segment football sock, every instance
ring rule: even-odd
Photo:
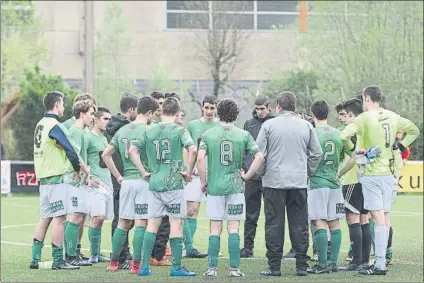
[[[191,218],[185,218],[184,221],[183,229],[184,241],[185,248],[187,253],[191,252],[191,251],[193,248],[193,240],[190,227],[189,220]]]
[[[170,238],[170,243],[172,254],[173,259],[172,264],[172,268],[178,270],[181,268],[182,254],[183,238],[181,237],[178,237],[174,238]]]
[[[100,247],[101,232],[101,228],[99,228],[89,227],[88,234],[89,239],[90,243],[90,251],[91,255],[99,255]]]
[[[119,260],[119,256],[121,252],[123,246],[125,242],[126,238],[128,232],[124,230],[117,227],[112,238],[112,256],[111,260],[113,261],[117,261]]]
[[[229,262],[230,268],[239,268],[240,266],[240,237],[238,233],[230,233],[228,237],[228,244],[229,258],[230,256]]]
[[[330,263],[333,264],[337,264],[342,238],[342,234],[340,229],[336,229],[338,230],[332,230],[331,233],[331,254]]]
[[[192,241],[195,241],[193,240],[197,229],[197,218],[187,218],[187,221],[189,225],[191,234]]]
[[[142,256],[142,268],[149,268],[150,260],[150,256],[148,256],[152,254],[153,247],[155,243],[156,238],[156,234],[146,231],[144,235],[144,239],[143,241],[142,248],[143,252],[141,253],[145,256]]]
[[[324,229],[317,229],[314,236],[316,245],[317,246],[318,256],[318,263],[320,267],[326,267],[327,265],[327,256],[328,242],[327,231]]]
[[[32,261],[35,262],[40,262],[41,260],[41,252],[44,245],[43,242],[39,241],[38,240],[34,238],[33,240],[32,251]]]
[[[208,266],[211,267],[217,267],[218,262],[218,258],[220,247],[220,236],[211,236],[209,237],[208,256]]]
[[[52,243],[52,256],[54,264],[63,264],[63,247],[58,247]]]
[[[362,263],[369,263],[371,250],[371,235],[370,224],[366,223],[368,224],[365,224],[361,225],[362,231],[362,249],[363,247],[362,254]]]
[[[65,221],[64,228],[64,244],[65,242],[64,247],[65,255],[69,254],[68,253],[67,242],[66,233],[66,229],[69,223],[68,221]]]
[[[387,245],[386,225],[376,225],[374,226],[375,234],[375,267],[381,269],[385,269],[386,267],[386,262],[385,258]]]
[[[140,263],[141,261],[141,257],[143,244],[145,231],[146,231],[146,227],[144,226],[136,226],[134,231],[133,240],[133,262]]]
[[[353,259],[353,263],[360,264],[362,263],[362,246],[363,242],[362,235],[362,229],[360,223],[356,223],[349,225],[349,230],[350,238],[353,244],[351,245],[352,247]]]
[[[69,221],[65,231],[65,237],[66,241],[65,245],[67,246],[67,254],[70,256],[76,256],[77,254],[76,252],[78,243],[79,227],[79,225],[75,224]]]

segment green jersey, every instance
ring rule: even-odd
[[[65,128],[69,130],[75,123],[76,122],[76,118],[74,117],[72,117],[62,123],[63,126],[65,126]]]
[[[185,165],[183,161],[183,146],[187,149],[194,144],[193,140],[187,130],[177,124],[170,122],[160,122],[150,127],[133,143],[139,148],[144,149],[147,153],[148,167],[152,174],[150,178],[149,187],[150,190],[160,192],[184,189],[184,183],[183,176],[178,172],[185,170]]]
[[[310,177],[309,189],[327,188],[334,189],[340,189],[340,184],[337,175],[343,154],[348,153],[340,138],[340,131],[328,125],[317,125],[315,129],[323,152],[323,156],[316,172]]]
[[[200,118],[190,122],[187,127],[187,129],[191,136],[193,140],[197,145],[199,144],[199,140],[204,132],[209,129],[218,125],[219,125],[219,121],[207,122],[202,118]]]
[[[362,138],[362,146],[366,149],[372,146],[375,146],[381,150],[381,155],[375,161],[370,164],[371,170],[365,167],[364,175],[372,176],[375,175],[390,175],[394,173],[395,169],[393,164],[394,162],[394,155],[392,147],[395,141],[395,137],[398,131],[402,131],[407,134],[405,138],[401,143],[405,148],[411,144],[419,135],[419,130],[412,122],[407,119],[403,118],[397,114],[388,110],[381,108],[377,108],[368,111],[361,114],[341,132],[341,138],[344,142],[349,141],[352,136],[359,134]]]
[[[138,147],[139,143],[136,142],[138,137],[140,137],[149,126],[146,124],[134,122],[131,122],[120,129],[114,136],[110,143],[120,154],[123,164],[123,179],[128,180],[140,179],[142,178],[137,168],[132,162],[130,157],[128,153],[131,142]],[[145,150],[139,148],[141,161],[148,171],[147,160],[147,156]]]
[[[105,185],[107,189],[112,189],[112,185],[111,174],[106,165],[101,157],[102,154],[108,144],[106,137],[102,135],[98,135],[92,131],[87,134],[87,139],[88,143],[87,148],[87,153],[88,165],[90,168],[90,176],[94,177],[100,181]]]
[[[252,137],[247,131],[240,129],[235,126],[227,126],[219,125],[204,132],[202,136],[199,149],[206,150],[207,154],[208,172],[208,195],[215,196],[226,195],[240,193],[244,193],[244,183],[241,177],[240,171],[242,167],[244,157],[247,153],[253,156],[260,150]]]
[[[87,138],[88,132],[84,129],[82,129],[74,125],[70,127],[69,132],[70,139],[76,151],[81,157],[81,158],[86,165],[87,163],[87,142],[88,144]]]

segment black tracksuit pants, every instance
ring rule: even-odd
[[[264,188],[265,233],[265,237],[267,250],[266,254],[269,266],[273,271],[280,271],[281,265],[281,260],[283,249],[285,226],[285,213],[287,207],[287,215],[290,237],[292,241],[292,245],[296,253],[296,268],[304,270],[308,267],[307,260],[307,253],[309,245],[308,217],[307,200],[307,189],[282,189]]]
[[[244,228],[244,248],[253,251],[254,245],[254,241],[256,234],[257,224],[260,214],[262,198],[263,191],[262,182],[261,180],[250,180],[245,182],[245,192],[246,218]]]

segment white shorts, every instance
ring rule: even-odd
[[[103,216],[107,219],[113,219],[114,217],[113,197],[113,193],[109,190],[103,187],[97,188],[91,188],[87,193],[87,199],[88,213],[90,217]]]
[[[69,185],[63,183],[61,184],[52,184],[40,185],[39,189],[40,195],[40,218],[51,218],[56,217],[63,216],[67,214],[68,202],[68,197]]]
[[[199,202],[197,203],[203,202],[206,200],[206,196],[201,190],[201,186],[200,177],[196,176],[197,177],[193,177],[192,181],[188,183],[185,187],[184,191],[185,195],[185,199],[186,201]]]
[[[345,208],[343,194],[341,189],[321,188],[317,188],[315,189],[309,189],[307,197],[308,209],[308,216],[309,220],[321,220],[332,221],[345,218]]]
[[[123,180],[121,184],[121,188],[119,194],[119,218],[122,219],[134,220],[137,219],[148,219],[148,209],[149,187],[149,183],[143,180],[138,179],[136,180]]]
[[[208,195],[206,199],[207,209],[207,217],[211,220],[240,220],[244,221],[246,213],[245,196],[243,193],[234,194],[219,196],[214,196]]]
[[[68,195],[68,214],[77,213],[88,213],[87,198],[88,190],[91,190],[90,189],[84,186],[82,186],[76,187],[72,185],[67,185],[69,186]]]
[[[364,208],[371,211],[384,210],[384,212],[390,212],[392,208],[393,198],[394,194],[393,190],[394,182],[394,175],[385,175],[383,176],[362,176],[360,182],[362,183],[364,199]]]
[[[173,191],[159,192],[153,191],[149,191],[148,206],[148,219],[163,217],[164,216],[169,216],[169,218],[178,219],[184,219],[186,216],[186,202],[184,198],[184,190],[175,190]]]

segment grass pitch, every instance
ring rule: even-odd
[[[221,240],[221,251],[225,257],[219,259],[218,275],[217,279],[204,278],[201,274],[207,269],[207,259],[183,259],[183,263],[189,270],[197,272],[198,276],[189,278],[169,278],[169,267],[152,267],[152,276],[145,278],[131,274],[127,271],[121,271],[117,273],[109,273],[105,271],[106,264],[102,263],[75,271],[32,270],[28,268],[31,258],[31,247],[34,229],[39,218],[39,201],[37,196],[17,196],[1,199],[1,281],[38,282],[138,282],[171,281],[175,282],[222,281],[240,282],[253,281],[288,281],[309,282],[313,281],[338,282],[423,282],[423,195],[403,195],[397,197],[393,210],[392,219],[394,229],[393,248],[394,260],[393,265],[389,266],[389,272],[387,276],[362,276],[355,272],[343,272],[321,275],[310,275],[306,277],[296,277],[294,261],[286,260],[282,262],[282,277],[262,277],[258,274],[268,266],[265,256],[264,221],[262,212],[259,222],[255,244],[255,259],[241,259],[241,270],[246,274],[246,278],[228,278],[228,260],[227,233],[225,228]],[[207,251],[208,239],[208,221],[204,219],[205,211],[203,206],[200,215],[199,224],[195,238],[195,247],[202,251]],[[345,264],[349,239],[347,225],[342,222],[343,242],[338,264]],[[102,248],[107,256],[111,247],[110,227],[111,223],[107,222],[103,231]],[[46,238],[41,260],[51,260],[50,235]],[[85,230],[82,246],[88,248],[88,238]],[[286,252],[290,247],[288,233],[286,233],[285,248]],[[308,253],[312,254],[312,246]],[[84,254],[88,254],[88,250],[84,250]],[[243,227],[240,234],[242,236]]]

